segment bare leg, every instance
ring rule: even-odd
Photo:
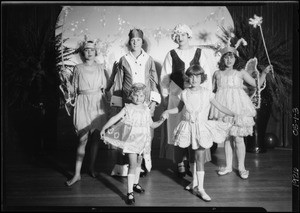
[[[238,163],[238,168],[240,177],[243,179],[247,179],[249,175],[249,171],[245,169],[245,162],[246,150],[245,146],[244,139],[243,137],[236,137],[235,143],[236,147],[236,151]]]
[[[88,137],[88,133],[87,133],[80,137],[79,141],[79,145],[77,149],[76,163],[75,166],[75,174],[72,179],[68,180],[66,183],[67,186],[71,186],[72,185],[78,181],[81,180],[81,175],[80,175],[82,164],[85,154],[85,148],[87,143]]]
[[[230,135],[229,137],[227,137],[224,143],[224,147],[226,163],[226,167],[221,167],[219,171],[218,172],[219,175],[225,175],[231,172],[232,172],[233,153],[233,148],[234,150],[232,138]]]
[[[225,150],[226,166],[226,168],[230,170],[232,169],[233,155],[233,148],[232,139],[230,136],[225,142],[224,146]]]

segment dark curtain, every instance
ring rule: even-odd
[[[59,80],[56,68],[55,47],[54,43],[55,37],[55,27],[58,16],[61,10],[61,6],[46,4],[4,4],[2,6],[2,87],[3,95],[1,104],[3,109],[2,113],[3,129],[3,141],[2,145],[7,154],[11,150],[17,150],[21,149],[31,157],[39,152],[46,151],[55,151],[57,147],[57,118],[59,103],[59,89],[58,91]],[[34,40],[28,42],[28,38],[46,38],[50,41]],[[24,32],[30,29],[33,35],[25,38]],[[44,42],[43,48],[38,47]]]
[[[288,40],[293,38],[293,30],[295,18],[299,18],[298,14],[294,14],[295,12],[295,7],[299,7],[295,2],[294,4],[288,3],[262,3],[258,4],[237,5],[227,6],[230,13],[234,22],[236,22],[241,18],[246,19],[253,18],[255,13],[258,16],[263,17],[263,21],[262,26],[263,30],[272,32],[272,34],[279,33],[282,37],[283,40]],[[292,118],[288,115],[273,109],[267,127],[266,132],[275,134],[279,140],[279,144],[276,146],[287,147],[292,147],[292,133],[291,129],[292,123]],[[293,46],[293,42],[286,43],[286,48],[291,50],[296,47]],[[288,94],[290,102],[286,104],[292,104],[292,94]]]

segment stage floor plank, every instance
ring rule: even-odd
[[[164,207],[180,210],[183,206],[185,211],[194,210],[194,208],[205,208],[224,211],[223,207],[242,207],[261,207],[267,211],[278,212],[292,212],[292,187],[291,182],[292,160],[292,151],[287,149],[272,149],[260,154],[247,153],[246,160],[246,168],[250,170],[249,179],[243,180],[234,172],[224,176],[218,176],[216,172],[219,166],[225,165],[224,148],[220,147],[216,151],[211,162],[206,163],[205,186],[206,191],[212,198],[211,202],[205,202],[183,189],[191,181],[191,177],[187,176],[183,179],[178,178],[174,172],[174,166],[170,161],[153,156],[153,169],[147,176],[140,179],[140,183],[147,191],[142,195],[135,193],[136,201],[135,207],[156,207],[160,209]],[[73,173],[75,153],[68,151],[42,157],[35,163],[29,163],[24,156],[15,153],[6,157],[4,163],[3,174],[3,210],[15,210],[19,211],[32,210],[59,210],[68,209],[72,211],[79,211],[79,207],[88,208],[88,210],[95,211],[104,209],[126,211],[128,206],[125,204],[127,179],[123,177],[113,177],[109,175],[113,165],[112,156],[116,150],[100,150],[97,160],[97,167],[98,177],[94,179],[85,172],[87,167],[85,162],[82,174],[82,179],[71,187],[67,187],[63,184]]]

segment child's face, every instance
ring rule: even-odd
[[[88,59],[86,60],[90,59],[94,59],[96,54],[96,53],[95,49],[89,48],[85,48],[87,49],[83,49],[85,50],[83,51],[85,59]]]
[[[177,34],[175,37],[175,42],[180,45],[183,45],[189,42],[188,34],[186,33],[180,33],[182,34]]]
[[[143,42],[143,40],[141,38],[137,37],[133,38],[130,40],[130,43],[132,50],[137,51],[141,50]]]
[[[137,105],[142,104],[144,103],[145,99],[145,95],[143,91],[139,91],[133,94],[132,95],[132,99],[133,103]]]
[[[198,86],[201,84],[201,75],[192,75],[188,77],[190,85],[193,87]]]
[[[236,59],[233,53],[227,53],[224,57],[224,61],[226,66],[229,67],[233,67],[234,63],[235,63]]]

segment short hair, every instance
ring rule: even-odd
[[[185,76],[188,78],[193,75],[201,75],[201,84],[205,81],[207,80],[207,74],[205,74],[205,72],[203,68],[199,65],[197,64],[193,64],[195,65],[191,65],[187,70],[185,73]]]
[[[130,94],[129,96],[132,101],[132,96],[136,94],[141,91],[143,92],[146,97],[147,93],[147,88],[145,84],[141,83],[136,83],[132,85],[130,90]]]

